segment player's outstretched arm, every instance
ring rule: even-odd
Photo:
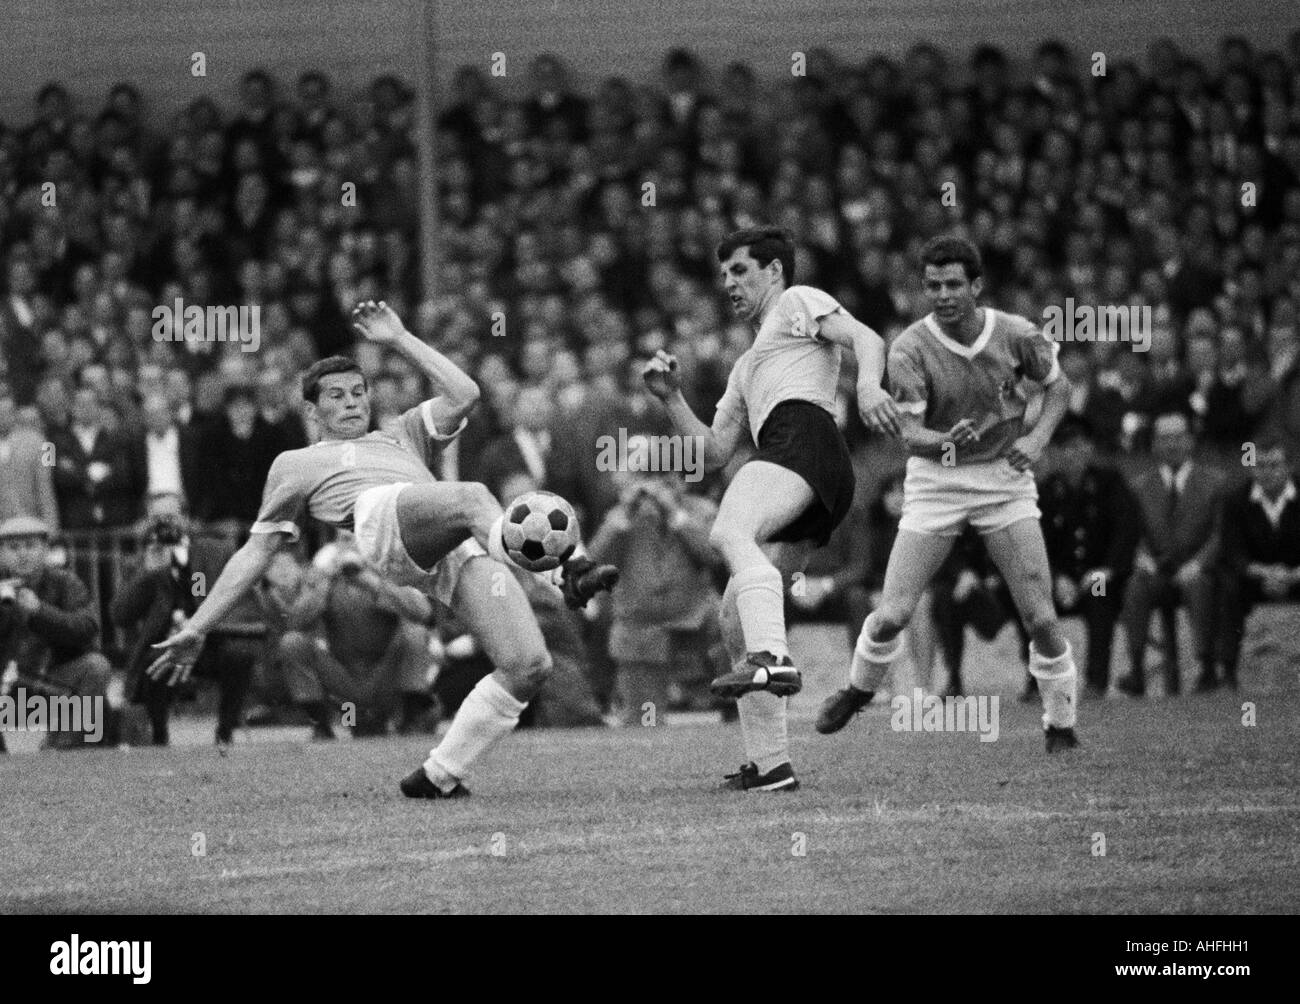
[[[720,407],[713,427],[706,426],[695,414],[681,393],[681,380],[676,357],[660,349],[646,365],[643,375],[647,388],[666,405],[675,432],[681,435],[694,437],[703,444],[704,467],[708,472],[723,467],[733,457],[741,443],[744,425],[729,412]]]
[[[353,309],[352,320],[354,329],[369,340],[392,347],[416,365],[429,378],[436,395],[430,400],[431,418],[439,430],[455,429],[463,418],[474,408],[480,398],[480,390],[476,382],[447,357],[406,330],[399,317],[385,302],[365,301]]]
[[[147,673],[152,679],[166,679],[173,685],[184,682],[197,658],[207,633],[231,610],[264,575],[281,543],[282,533],[251,534],[248,541],[228,561],[204,601],[183,629],[155,646],[161,653],[148,668]]]
[[[883,338],[873,329],[841,310],[820,319],[819,334],[827,340],[853,351],[858,363],[857,396],[860,415],[870,430],[897,436],[902,432],[900,413],[894,400],[882,386],[886,363],[886,346]]]

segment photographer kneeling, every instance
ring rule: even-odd
[[[49,529],[43,521],[29,516],[17,516],[0,523],[0,665],[6,666],[4,689],[23,688],[30,694],[52,697],[106,697],[111,670],[109,662],[98,649],[99,627],[89,589],[76,575],[67,570],[47,567]],[[48,748],[78,748],[87,742],[86,732],[51,732],[43,745]],[[0,752],[4,749],[0,734]]]

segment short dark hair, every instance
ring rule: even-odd
[[[719,262],[724,262],[741,247],[747,247],[749,255],[763,268],[776,259],[782,264],[784,278],[787,288],[795,282],[795,247],[793,238],[789,231],[783,228],[770,226],[761,226],[738,230],[731,233],[717,246],[716,255]]]
[[[303,374],[301,387],[304,400],[314,404],[318,402],[321,378],[330,374],[355,372],[361,374],[365,380],[364,374],[357,362],[345,356],[336,355],[316,361]]]
[[[932,265],[938,267],[956,263],[962,265],[968,282],[982,277],[982,258],[976,245],[965,238],[953,235],[939,235],[926,242],[921,251],[921,262],[923,267]]]

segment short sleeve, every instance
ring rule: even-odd
[[[1044,385],[1052,383],[1061,375],[1058,359],[1059,345],[1039,328],[1027,320],[1018,319],[1013,337],[1013,351],[1026,377]]]
[[[795,337],[820,340],[820,319],[843,309],[838,300],[821,290],[808,286],[791,286],[781,294],[779,306],[787,318],[789,333]]]
[[[402,414],[397,421],[401,437],[414,447],[417,453],[426,464],[430,461],[430,445],[449,442],[461,434],[467,426],[468,416],[463,417],[458,425],[451,429],[443,430],[438,428],[432,414],[431,401],[427,400]]]
[[[298,523],[305,506],[305,500],[291,468],[293,463],[288,454],[281,454],[273,463],[268,473],[262,501],[257,518],[250,529],[250,533],[267,534],[281,532],[289,534],[291,540],[297,540],[300,533]]]
[[[900,411],[924,417],[928,404],[928,386],[924,370],[913,349],[897,339],[888,353],[887,374],[891,395]]]

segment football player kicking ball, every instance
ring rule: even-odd
[[[439,483],[429,469],[430,447],[459,435],[479,397],[478,385],[443,355],[405,330],[397,315],[383,303],[366,302],[353,311],[354,327],[369,340],[397,349],[430,379],[436,395],[403,414],[389,432],[369,431],[370,403],[366,379],[354,361],[338,356],[315,362],[302,377],[303,396],[322,433],[315,445],[279,454],[270,469],[259,514],[247,543],[232,557],[185,628],[157,647],[165,650],[148,670],[156,679],[168,674],[173,684],[186,678],[208,631],[260,580],[280,546],[297,538],[304,513],[354,534],[359,552],[393,583],[419,586],[466,624],[496,668],[466,697],[444,738],[421,767],[400,782],[403,794],[415,798],[456,798],[469,794],[460,782],[471,765],[516,726],[519,716],[551,671],[551,659],[531,608],[518,581],[497,563],[509,561],[501,541],[502,508],[482,483]],[[569,606],[578,607],[617,580],[617,570],[576,556],[563,565],[562,591]]]
[[[756,328],[755,341],[734,366],[711,428],[698,419],[682,396],[676,358],[662,351],[646,365],[645,378],[649,390],[665,402],[676,431],[701,441],[706,470],[723,467],[741,447],[757,445],[757,453],[739,468],[726,490],[711,531],[710,542],[724,557],[730,574],[722,605],[723,637],[735,669],[711,682],[718,696],[737,698],[748,763],[727,779],[727,788],[760,791],[790,790],[799,786],[789,759],[786,717],[787,697],[801,690],[801,675],[789,659],[784,622],[784,581],[804,567],[813,547],[824,545],[850,508],[855,489],[848,447],[833,418],[842,347],[852,349],[858,360],[858,407],[869,428],[897,434],[898,418],[893,399],[880,388],[885,346],[876,332],[851,317],[829,294],[794,281],[794,245],[787,231],[769,227],[735,231],[717,249],[722,281],[735,313]]]
[[[922,248],[923,289],[934,311],[902,332],[890,348],[888,361],[891,389],[903,416],[902,437],[909,451],[900,528],[889,557],[880,605],[865,620],[853,657],[848,685],[825,702],[814,725],[820,733],[835,733],[871,700],[888,668],[902,649],[902,634],[922,594],[966,524],[975,526],[1004,579],[1031,638],[1029,672],[1036,678],[1043,701],[1047,752],[1075,746],[1076,669],[1056,616],[1032,468],[1068,407],[1069,385],[1057,362],[1057,346],[1027,319],[975,305],[981,290],[982,263],[978,250],[967,239],[937,236]],[[1038,422],[1026,427],[1022,376],[1046,386]]]

